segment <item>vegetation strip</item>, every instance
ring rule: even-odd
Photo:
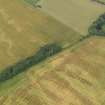
[[[27,58],[21,61],[20,61],[17,63],[13,65],[8,67],[1,72],[0,75],[0,83],[10,79],[19,74],[23,72],[28,70],[28,69],[34,65],[35,65],[43,61],[49,57],[55,55],[55,54],[60,52],[61,50],[62,52],[62,47],[59,45],[55,43],[51,43],[53,44],[48,44],[43,47],[40,48],[38,52],[34,55]]]
[[[66,49],[74,47],[75,45],[79,45],[81,43],[85,40],[91,37],[91,35],[85,35],[87,36],[83,36],[75,42],[69,45],[64,48],[63,49],[63,50]]]
[[[105,1],[99,0],[91,0],[94,1],[103,5],[105,5]]]
[[[99,17],[94,23],[93,21],[93,23],[88,30],[90,32],[88,33],[92,35],[105,36],[105,13],[100,16]]]
[[[28,70],[33,66],[38,64],[50,57],[64,50],[72,47],[82,42],[88,38],[90,38],[90,35],[86,35],[88,36],[84,36],[82,37],[74,43],[64,48],[62,47],[57,43],[47,44],[39,49],[36,54],[35,54],[32,56],[28,57],[25,59],[20,61],[13,65],[9,66],[3,70],[2,71],[0,74],[0,83],[4,82],[10,79],[11,79],[19,74]]]
[[[34,7],[37,7],[39,2],[41,1],[39,0],[23,0]]]

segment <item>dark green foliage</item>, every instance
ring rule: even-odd
[[[105,26],[104,28],[105,24],[105,13],[103,14],[94,22],[93,23],[89,29],[88,28],[89,34],[94,35],[99,35],[97,36],[101,35],[99,36],[105,36]]]
[[[90,35],[85,35],[87,36],[83,36],[77,41],[80,42],[81,42],[90,37]]]
[[[27,70],[34,65],[35,65],[43,61],[49,57],[54,55],[62,50],[62,47],[55,43],[51,44],[48,44],[43,47],[41,47],[39,51],[34,55],[27,58],[9,67],[8,67],[0,73],[0,82],[2,82],[8,80],[21,73]]]
[[[23,0],[26,2],[30,4],[35,7],[36,7],[38,3],[40,0]]]
[[[105,1],[103,0],[104,1],[100,0],[91,0],[94,1],[103,5],[105,5]]]

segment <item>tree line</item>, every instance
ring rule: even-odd
[[[94,35],[96,35],[105,36],[105,13],[100,16],[99,17],[96,21],[94,21],[88,30],[89,32],[89,34]]]
[[[62,47],[59,45],[55,43],[51,43],[53,44],[48,44],[40,48],[37,52],[37,53],[32,56],[25,58],[27,59],[22,60],[15,64],[6,68],[3,70],[2,71],[0,74],[0,82],[3,82],[10,79],[19,74],[23,72],[28,70],[28,69],[34,65],[35,65],[43,61],[49,57],[54,55],[62,50]]]
[[[39,7],[41,6],[37,4],[42,0],[23,0],[26,2],[29,4],[30,4],[34,7]]]

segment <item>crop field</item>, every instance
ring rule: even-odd
[[[11,0],[1,0],[0,3],[0,49],[1,47],[0,54],[0,69],[4,68],[6,66],[16,62],[17,61],[35,53],[36,50],[44,44],[46,43],[53,42],[59,42],[63,45],[68,43],[69,44],[78,39],[80,36],[78,33],[73,30],[62,24],[61,23],[40,11],[39,10],[28,7],[28,5],[24,2],[19,0],[15,0],[12,2],[9,1]]]
[[[91,1],[92,0],[65,0],[67,1],[63,0],[45,0],[45,1],[43,0],[42,7],[44,11],[48,13],[52,16],[59,20],[68,26],[73,28],[74,29],[78,32],[83,34],[87,34],[87,30],[89,26],[90,26],[93,21],[97,19],[97,17],[105,11],[105,6],[99,4]]]
[[[55,55],[53,56],[47,55],[50,57],[45,60],[35,65],[32,63],[33,66],[29,67],[27,71],[19,73],[19,74],[14,76],[3,83],[0,82],[0,105],[105,105],[105,37],[100,35],[89,36],[89,34],[87,31],[92,24],[97,20],[99,16],[105,12],[105,6],[98,3],[93,2],[90,0],[46,0],[42,0],[41,4],[42,8],[35,8],[22,0],[13,0],[11,3],[11,0],[0,0],[0,70],[0,76],[2,71],[6,67],[8,67],[19,61],[25,61],[22,59],[29,57],[33,57],[41,47],[44,51],[39,54],[38,58],[40,59],[40,55],[46,50],[42,48],[45,45],[54,42],[58,42],[62,46],[63,50]],[[9,69],[11,73],[15,74],[13,70]],[[88,35],[89,37],[84,37],[84,35]],[[20,69],[15,66],[16,70]],[[48,50],[47,54],[49,54],[49,47]],[[22,64],[27,65],[27,62]]]
[[[105,64],[104,66],[105,58],[105,52],[103,48],[105,47],[105,39],[98,37],[93,37],[81,44],[80,48],[76,48],[72,53],[70,49],[69,49],[56,56],[52,59],[52,58],[41,64],[37,66],[31,68],[30,71],[25,74],[23,74],[18,77],[14,78],[14,79],[9,81],[9,84],[5,82],[4,86],[2,84],[0,87],[3,93],[8,94],[0,97],[0,105],[11,105],[62,105],[104,105],[105,103],[105,98],[104,100],[105,94],[104,95],[105,79],[104,77],[105,73]],[[9,89],[8,92],[2,88],[6,86],[5,85],[9,88],[6,89]],[[21,78],[19,83],[15,83],[15,81],[19,79],[17,78]],[[12,87],[10,86],[12,83]]]

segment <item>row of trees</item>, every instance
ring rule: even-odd
[[[94,22],[93,23],[89,29],[88,32],[89,30],[89,34],[94,35],[96,35],[105,36],[105,13],[103,14]]]
[[[38,52],[34,55],[27,58],[21,61],[20,61],[17,63],[13,65],[8,67],[0,73],[0,82],[3,82],[10,79],[19,74],[27,70],[34,65],[35,65],[43,61],[49,57],[54,55],[62,50],[62,47],[59,45],[55,43],[51,43],[53,44],[48,44],[43,47],[40,48]]]
[[[42,0],[23,0],[26,2],[30,4],[35,7],[37,7],[39,2]]]

